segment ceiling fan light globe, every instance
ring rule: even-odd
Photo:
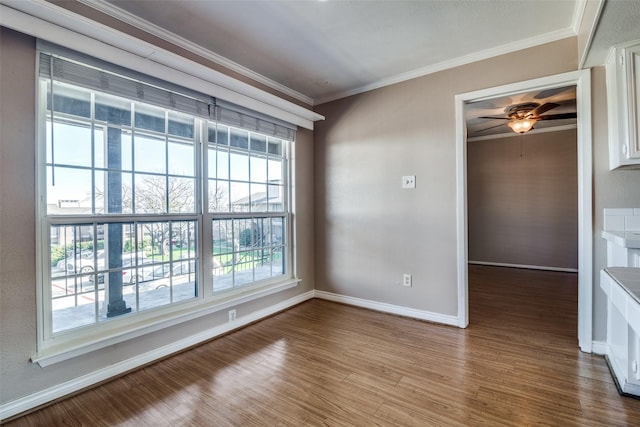
[[[508,125],[515,133],[522,134],[527,132],[531,130],[537,121],[534,119],[526,118],[522,118],[524,119],[520,119],[514,120],[509,122]]]

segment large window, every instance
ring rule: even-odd
[[[135,316],[164,315],[177,307],[198,311],[202,306],[241,292],[282,282],[292,276],[289,234],[289,172],[288,155],[293,134],[291,129],[220,105],[214,99],[165,89],[160,86],[46,54],[40,54],[40,126],[38,176],[40,198],[39,215],[41,259],[43,263],[41,302],[43,341],[98,328],[117,319],[128,319],[124,325],[135,325]]]

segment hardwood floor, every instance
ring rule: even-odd
[[[640,426],[640,400],[619,396],[602,357],[581,353],[577,346],[577,286],[575,274],[490,267],[470,266],[470,327],[465,330],[394,316],[319,300],[309,301],[268,319],[10,422],[8,426],[184,426],[289,426],[312,425],[349,426],[399,425],[404,426],[516,426],[539,425],[566,426]]]

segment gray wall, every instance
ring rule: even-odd
[[[316,189],[316,287],[321,290],[453,316],[457,315],[456,231],[456,188],[455,95],[481,89],[574,70],[577,66],[576,38],[559,41],[440,72],[355,96],[318,106],[317,111],[327,119],[318,124],[315,137]],[[416,190],[401,190],[402,175],[417,175]],[[402,288],[398,283],[404,272],[413,273],[413,288]]]
[[[5,403],[57,385],[126,359],[136,356],[227,322],[227,311],[217,313],[60,363],[44,368],[29,362],[36,349],[35,194],[35,40],[19,33],[3,28],[0,37],[0,186],[0,403]],[[314,289],[313,133],[302,129],[298,133],[295,148],[296,172],[294,178],[296,204],[295,213],[297,241],[295,248],[298,262],[296,271],[303,282],[296,288],[238,306],[237,313],[239,318],[295,296]]]
[[[578,224],[577,135],[575,129],[555,132],[533,133],[473,142],[468,143],[467,171],[469,260],[473,261],[571,269],[578,269]]]
[[[563,40],[459,67],[318,106],[317,111],[326,116],[326,120],[318,125],[315,134],[316,224],[316,289],[448,315],[457,315],[455,167],[455,124],[454,95],[461,93],[577,70],[576,38]],[[594,189],[593,223],[594,341],[604,341],[606,336],[606,310],[604,294],[599,288],[599,270],[605,267],[606,245],[600,235],[602,228],[602,208],[607,207],[640,207],[640,171],[608,171],[608,153],[606,92],[604,67],[593,68],[592,85]],[[417,189],[400,190],[400,176],[417,174]],[[402,288],[399,284],[403,272],[413,273],[414,287]]]

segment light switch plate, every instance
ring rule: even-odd
[[[411,189],[416,187],[416,177],[414,176],[403,176],[402,179],[402,188],[405,189]]]

